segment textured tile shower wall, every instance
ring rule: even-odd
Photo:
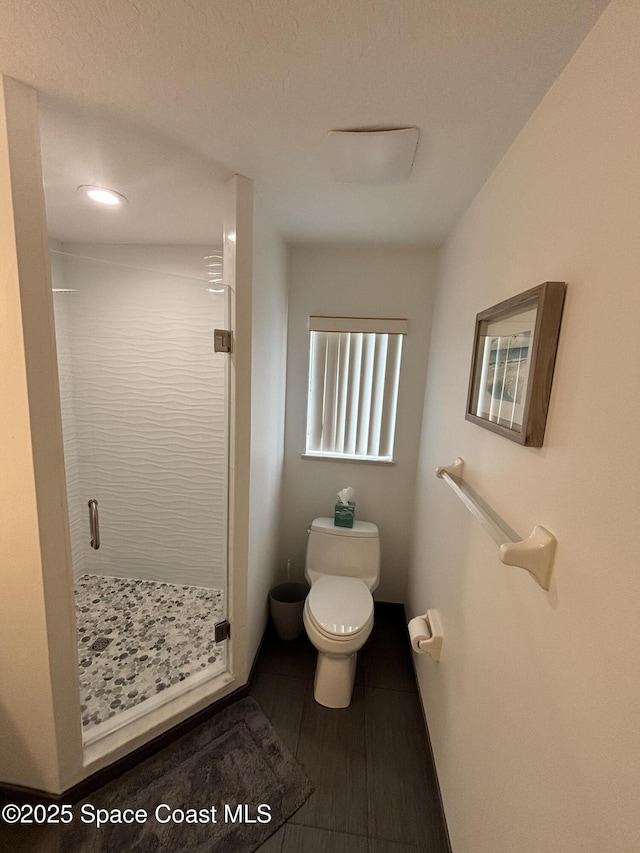
[[[225,383],[226,356],[213,354],[213,329],[225,323],[224,294],[209,293],[206,282],[66,255],[52,255],[54,287],[76,291],[54,295],[74,574],[88,573],[225,588],[226,546],[227,423]],[[89,547],[88,498],[99,500],[102,547],[97,552]]]

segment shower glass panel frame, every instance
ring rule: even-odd
[[[229,289],[206,279],[204,260],[202,280],[52,250],[51,257],[70,532],[76,601],[84,743],[88,744],[228,669],[229,641],[214,643],[214,624],[226,618],[228,605],[229,355],[214,352],[214,328],[229,328]],[[95,521],[99,518],[100,547],[96,550]]]

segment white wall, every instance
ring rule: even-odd
[[[454,853],[630,853],[638,848],[640,685],[640,579],[637,538],[640,497],[638,422],[640,415],[640,296],[638,292],[640,200],[640,3],[614,0],[448,239],[440,261],[419,468],[416,530],[409,588],[411,615],[431,607],[440,609],[445,637],[441,663],[415,656]],[[464,420],[475,313],[547,279],[569,282],[544,448],[523,448]],[[465,479],[523,536],[539,523],[556,533],[559,543],[550,592],[543,592],[524,571],[500,564],[496,547],[443,482],[434,477],[434,469],[459,455],[465,459]]]
[[[82,760],[82,741],[78,702],[78,669],[73,606],[70,549],[67,533],[61,428],[56,365],[50,357],[54,343],[46,227],[37,128],[36,92],[12,80],[0,78],[0,385],[4,399],[0,412],[0,650],[0,781],[59,793],[67,784]]]
[[[66,254],[53,254],[53,286],[74,292],[54,292],[69,507],[75,572],[135,578],[226,589],[227,467],[227,435],[228,405],[226,387],[227,356],[213,353],[213,330],[226,324],[226,294],[209,293],[207,281]],[[89,547],[88,498],[99,500],[101,549]],[[146,246],[146,256],[153,260],[155,249]]]
[[[375,597],[380,600],[404,601],[415,487],[415,461],[418,450],[430,326],[434,253],[424,249],[360,246],[292,246],[290,250],[290,279],[285,458],[285,476],[279,570],[281,579],[286,560],[290,557],[296,578],[302,579],[307,527],[315,516],[332,516],[338,490],[350,485],[356,489],[356,518],[377,523],[381,537],[381,581]],[[357,316],[408,317],[410,330],[404,339],[397,419],[394,465],[301,458],[305,445],[309,342],[308,317],[315,314]]]
[[[253,272],[252,341],[251,456],[248,601],[249,611],[249,665],[253,660],[266,625],[268,593],[276,578],[279,517],[282,490],[287,332],[287,260],[284,240],[271,228],[269,212],[261,194],[257,192],[255,200]]]

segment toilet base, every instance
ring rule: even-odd
[[[331,656],[318,651],[314,683],[314,700],[327,708],[345,708],[350,705],[355,677],[357,653],[341,656]]]

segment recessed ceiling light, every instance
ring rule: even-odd
[[[90,185],[80,185],[77,189],[85,194],[90,198],[97,203],[113,207],[128,203],[125,196],[113,190],[102,187]]]

